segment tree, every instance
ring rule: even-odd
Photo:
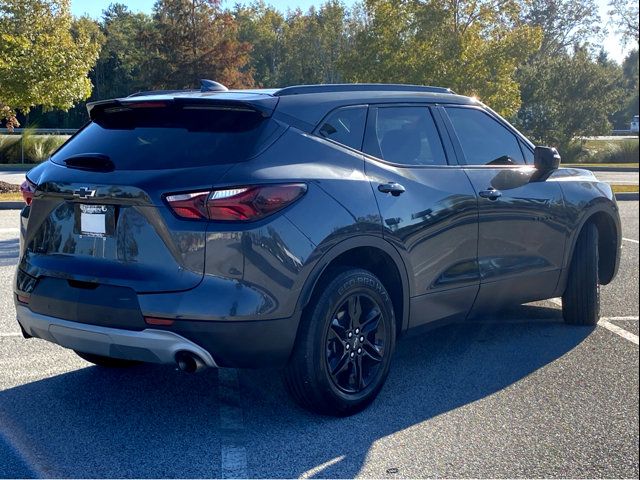
[[[143,13],[132,13],[124,4],[112,4],[103,13],[101,24],[101,30],[105,38],[97,63],[92,73],[94,84],[93,98],[101,99],[125,96],[145,88],[143,77],[143,67],[146,63],[148,54],[144,46],[146,39],[152,36],[153,25],[151,16]]]
[[[632,117],[639,114],[639,58],[638,49],[633,49],[624,60],[621,67],[621,76],[620,80],[621,98],[617,111],[611,116],[611,120],[615,127],[621,129],[629,129],[629,122]]]
[[[598,40],[602,35],[597,4],[592,0],[532,0],[523,3],[522,17],[524,22],[532,26],[539,27],[543,34],[541,48],[535,55],[539,57],[546,57],[567,52],[577,45],[584,45],[588,42]]]
[[[0,5],[0,121],[5,120],[9,129],[19,125],[16,119],[16,110],[26,113],[37,104],[49,108],[69,109],[74,103],[88,98],[93,88],[87,74],[96,62],[100,46],[101,35],[96,24],[87,18],[74,19],[69,12],[69,0],[4,0]]]
[[[147,61],[143,67],[144,80],[148,88],[185,88],[192,87],[198,78],[209,78],[232,87],[244,87],[253,85],[252,72],[245,68],[248,63],[251,46],[238,40],[238,25],[231,14],[220,9],[218,0],[158,0],[154,6],[153,19],[153,29],[143,43]]]
[[[339,61],[347,40],[347,24],[349,17],[343,4],[337,0],[328,0],[317,9],[313,7],[305,13],[299,9],[287,12],[286,16],[261,2],[256,2],[247,7],[237,6],[233,13],[239,25],[240,39],[252,45],[250,64],[257,82],[261,86],[283,86],[302,83],[334,83],[340,81],[341,75]]]
[[[284,16],[273,7],[267,5],[262,1],[257,1],[248,6],[237,5],[232,13],[238,25],[238,40],[252,46],[248,67],[252,72],[258,86],[265,87],[273,87],[281,85],[281,75],[286,24]]]
[[[521,13],[520,4],[515,0],[366,0],[361,23],[351,38],[352,47],[343,57],[343,70],[346,80],[362,82],[392,82],[441,85],[449,87],[458,93],[478,96],[503,115],[513,115],[520,106],[519,86],[515,79],[515,71],[523,58],[528,58],[540,45],[540,29],[523,24],[520,18]]]
[[[610,10],[609,12],[612,17],[613,23],[625,42],[629,42],[634,41],[637,46],[639,39],[639,6],[637,0],[611,0],[609,4]]]
[[[608,118],[620,100],[618,67],[602,59],[596,62],[585,48],[578,48],[572,53],[565,52],[522,67],[523,75],[528,81],[522,85],[523,105],[518,114],[517,124],[534,139],[543,143],[566,148],[576,136],[604,134],[609,133],[612,128]]]

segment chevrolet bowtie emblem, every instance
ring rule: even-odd
[[[83,187],[73,192],[73,196],[79,198],[87,198],[94,197],[96,193],[96,191],[95,190],[91,190],[85,187]]]

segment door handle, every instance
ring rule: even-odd
[[[501,197],[502,195],[501,191],[495,189],[495,188],[491,187],[486,190],[484,190],[479,192],[479,196],[486,198],[490,200],[495,200]]]
[[[401,185],[395,182],[389,182],[382,184],[378,185],[378,190],[383,193],[390,193],[394,196],[398,196],[405,192],[405,188]]]

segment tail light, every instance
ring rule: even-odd
[[[26,178],[24,182],[20,185],[20,190],[23,198],[27,206],[31,205],[32,200],[36,189],[36,185],[27,178]]]
[[[144,317],[145,322],[150,325],[161,326],[170,326],[174,324],[174,319],[163,318],[157,317]]]
[[[221,221],[251,221],[260,219],[278,211],[299,199],[307,191],[307,186],[303,183],[290,184],[247,186],[179,194],[172,194],[165,197],[168,204],[179,217],[190,219],[205,219]]]

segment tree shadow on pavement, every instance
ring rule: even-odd
[[[572,350],[592,332],[592,328],[564,326],[557,309],[525,306],[497,317],[475,319],[470,322],[442,327],[420,336],[407,336],[398,343],[389,378],[378,399],[366,411],[348,418],[329,418],[311,414],[294,405],[287,397],[276,370],[243,370],[239,373],[244,422],[241,440],[247,450],[249,477],[289,477],[308,476],[349,478],[358,474],[373,443],[382,438],[503,390]],[[220,430],[216,370],[189,376],[165,367],[142,366],[127,370],[108,370],[90,367],[27,384],[0,392],[0,427],[38,475],[76,477],[214,477],[220,476]]]

